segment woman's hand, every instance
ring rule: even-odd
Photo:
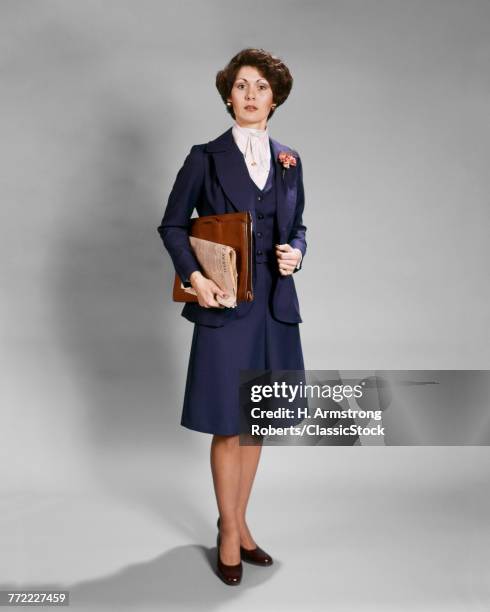
[[[195,271],[191,274],[189,279],[193,288],[196,290],[198,301],[201,306],[205,308],[213,307],[224,308],[215,298],[216,293],[221,297],[226,298],[227,294],[219,288],[219,286],[211,280],[202,275],[201,271]]]
[[[297,248],[292,248],[288,243],[275,245],[276,249],[275,250],[280,274],[284,276],[292,274],[302,258],[302,252]]]

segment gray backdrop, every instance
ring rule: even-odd
[[[301,272],[295,275],[303,319],[301,331],[307,369],[489,369],[489,115],[490,3],[472,0],[248,1],[134,1],[0,0],[0,124],[3,148],[0,159],[2,295],[1,553],[0,584],[52,584],[71,589],[73,603],[107,609],[142,600],[140,609],[219,608],[254,610],[314,609],[483,610],[489,605],[488,447],[265,448],[250,505],[249,523],[257,541],[277,559],[273,570],[247,567],[241,587],[229,590],[213,576],[216,509],[209,466],[209,435],[186,431],[179,424],[192,325],[179,316],[181,306],[170,301],[174,269],[156,231],[174,178],[191,146],[215,138],[232,124],[214,86],[215,74],[240,48],[261,46],[283,57],[294,75],[293,93],[269,123],[270,135],[300,151],[304,167],[308,250]],[[184,586],[190,574],[195,588]]]

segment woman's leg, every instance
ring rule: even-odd
[[[234,565],[240,563],[240,534],[237,510],[239,495],[241,464],[241,456],[238,435],[230,436],[213,435],[210,455],[213,480],[219,512],[221,518],[220,523],[221,542],[219,554],[222,562],[227,565]]]
[[[246,511],[252,487],[260,458],[262,447],[262,439],[257,443],[258,437],[253,438],[255,443],[251,445],[243,445],[239,447],[241,458],[241,468],[238,498],[237,516],[240,536],[240,545],[249,550],[257,546],[248,528],[246,521]]]
[[[229,565],[237,564],[240,560],[239,546],[249,549],[255,548],[256,544],[248,528],[246,521],[246,511],[251,491],[261,454],[262,444],[257,442],[257,436],[253,445],[239,445],[239,436],[225,436],[213,435],[211,447],[211,466],[219,513],[221,518],[220,523],[221,541],[220,554],[222,562]]]

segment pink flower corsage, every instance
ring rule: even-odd
[[[278,161],[282,164],[283,168],[283,170],[282,175],[284,179],[285,169],[287,169],[291,166],[296,166],[296,158],[291,154],[285,151],[281,151],[278,156]]]

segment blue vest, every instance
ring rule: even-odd
[[[262,263],[268,261],[275,261],[275,249],[274,245],[278,242],[279,235],[276,216],[276,191],[275,186],[276,174],[273,153],[271,150],[271,159],[270,168],[266,183],[261,190],[248,174],[250,186],[254,193],[256,220],[254,231],[254,246],[256,259],[256,263]],[[248,173],[248,168],[244,169]]]

